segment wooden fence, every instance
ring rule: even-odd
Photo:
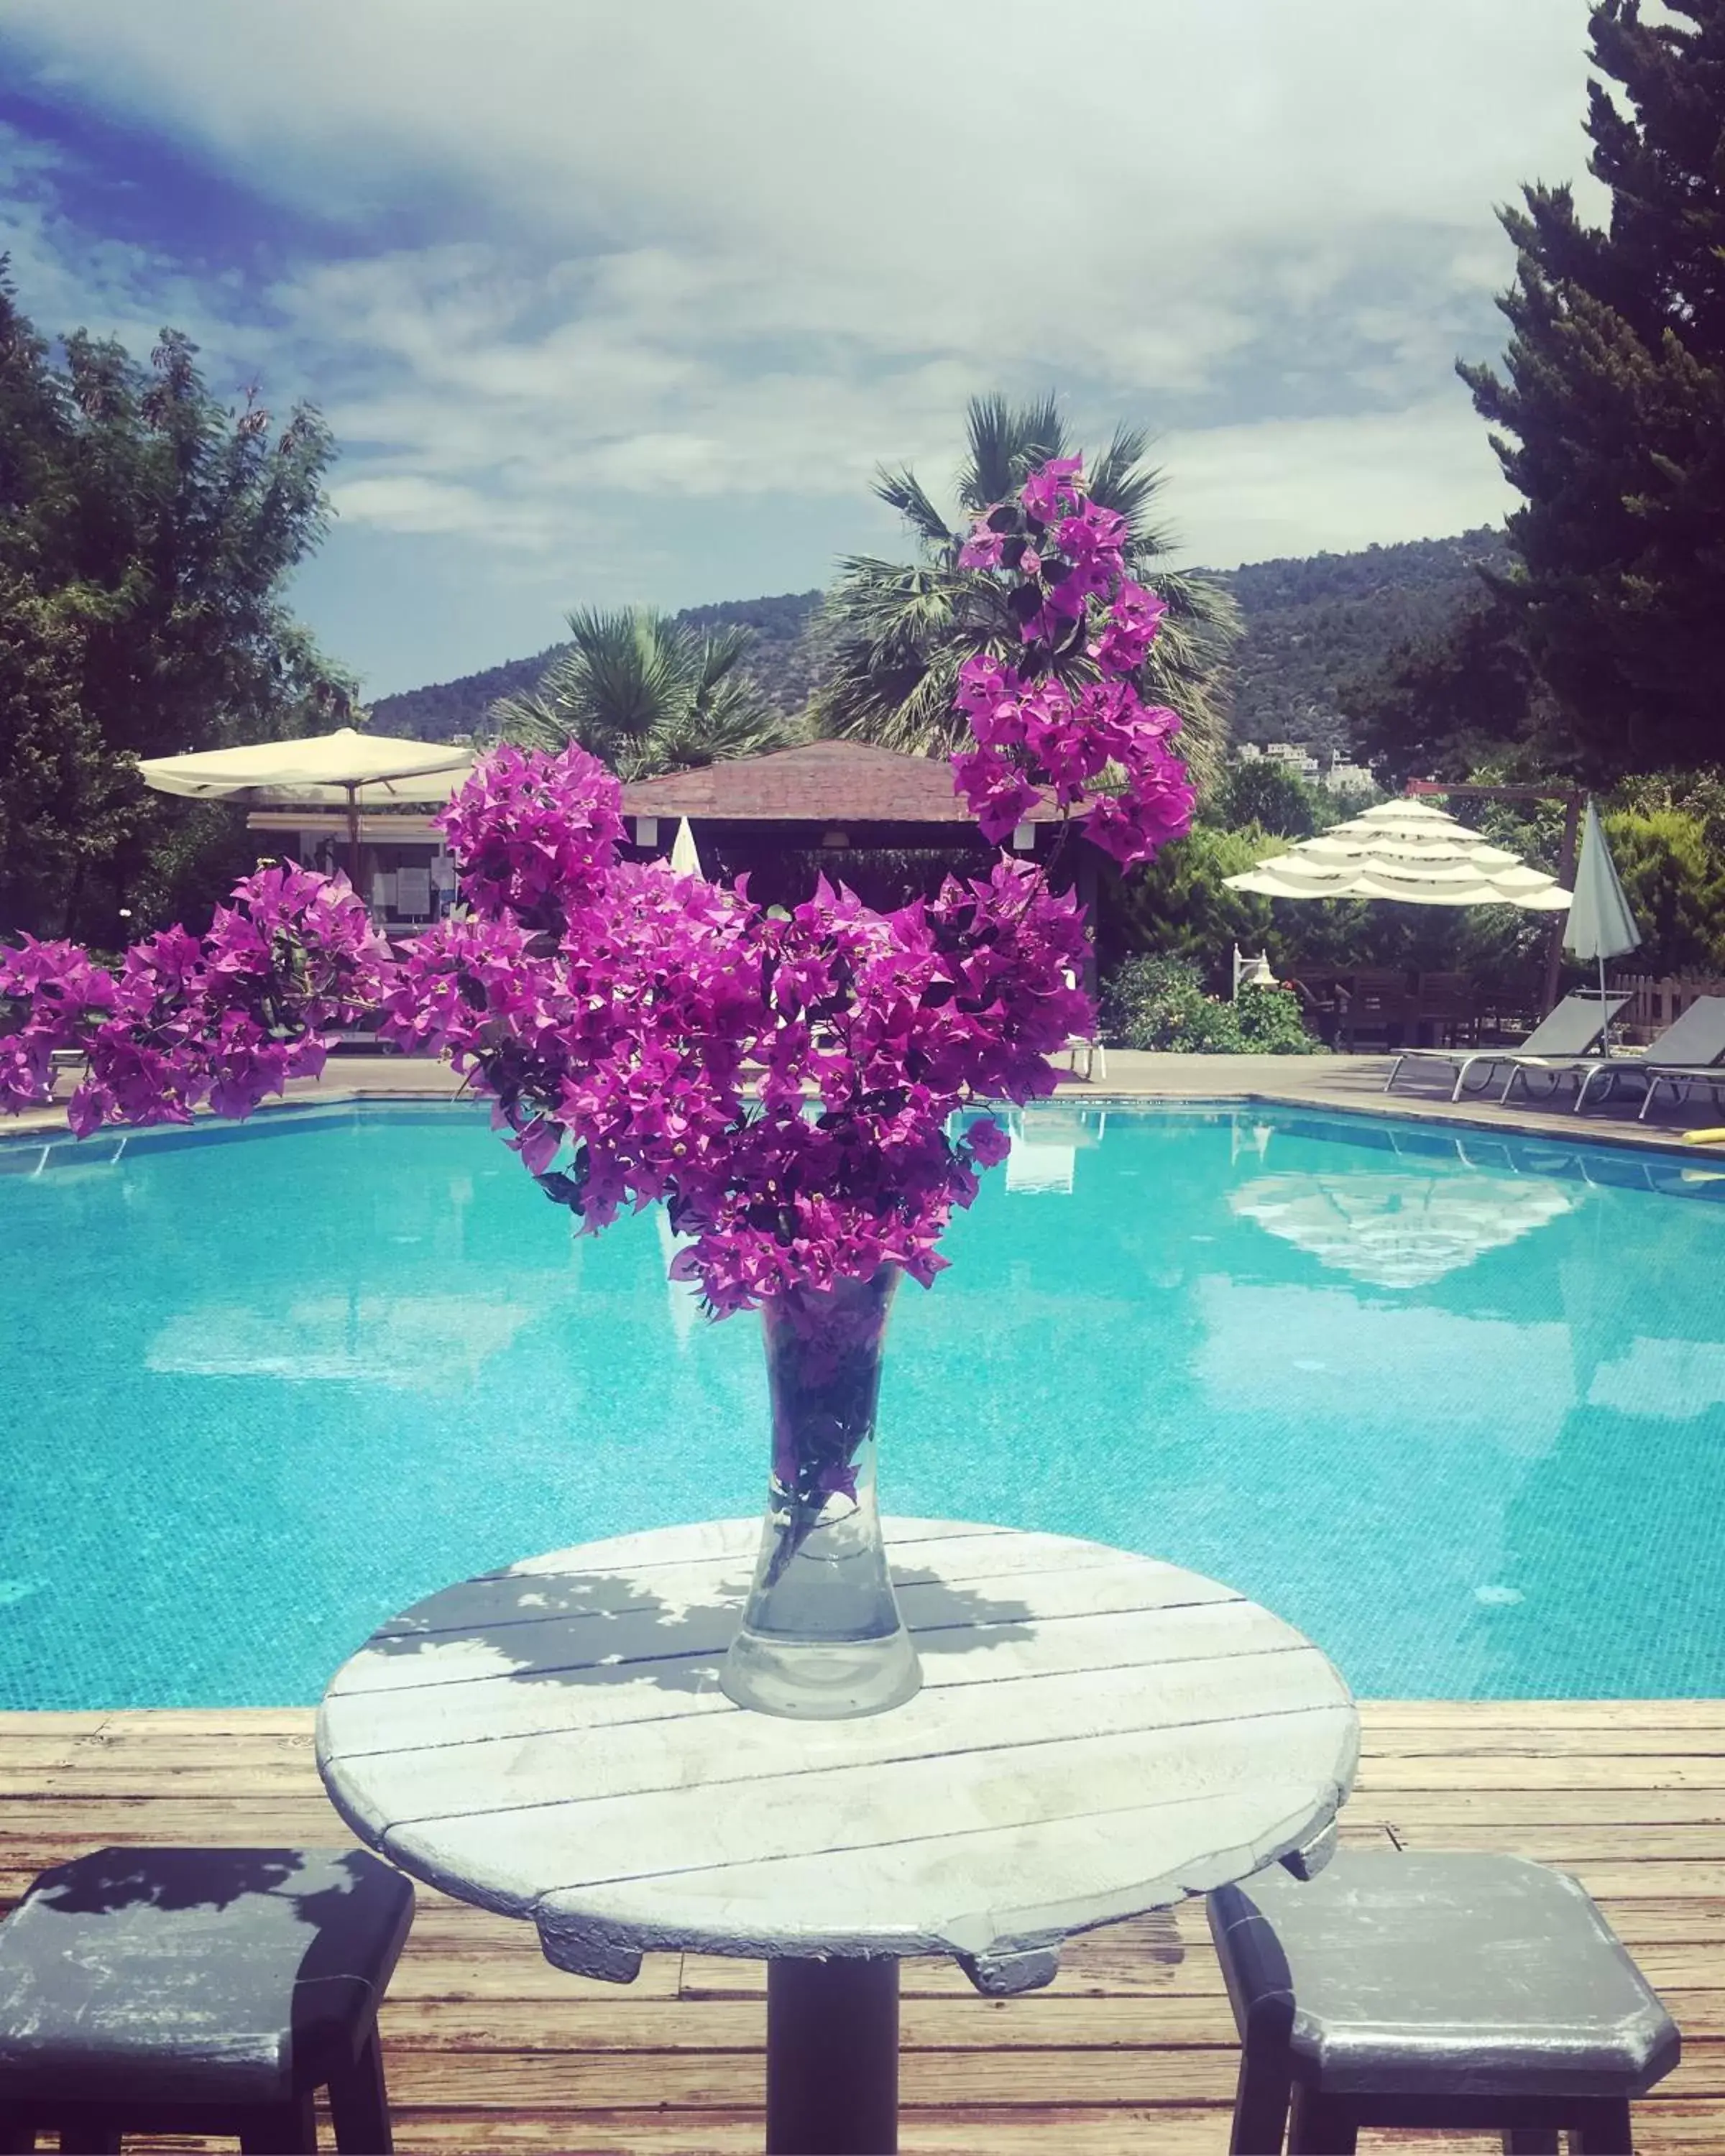
[[[1725,978],[1697,977],[1656,978],[1650,975],[1615,973],[1607,977],[1610,989],[1630,994],[1633,999],[1619,1022],[1628,1029],[1655,1035],[1673,1022],[1697,998],[1705,995],[1725,997]]]

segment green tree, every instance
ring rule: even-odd
[[[1612,856],[1644,942],[1636,952],[1620,962],[1624,967],[1659,976],[1725,973],[1725,860],[1709,844],[1703,820],[1679,808],[1660,807],[1608,813],[1602,820]]]
[[[1322,1045],[1306,1028],[1296,996],[1277,988],[1245,987],[1229,999],[1205,993],[1198,965],[1185,958],[1138,955],[1124,959],[1103,985],[1100,1015],[1103,1037],[1110,1045],[1163,1052],[1242,1054],[1310,1054]]]
[[[1564,760],[1557,716],[1519,639],[1519,624],[1512,605],[1482,592],[1475,601],[1460,608],[1446,627],[1400,645],[1376,666],[1355,673],[1343,683],[1339,700],[1352,724],[1353,750],[1389,785],[1399,786],[1409,776],[1459,780],[1475,774],[1482,760],[1508,757],[1507,767],[1518,776],[1537,777]]]
[[[80,702],[85,657],[82,625],[69,607],[40,593],[18,569],[0,563],[0,924],[56,926],[58,906],[69,880],[105,858],[124,826],[119,810],[127,783],[104,756],[100,735]]]
[[[1054,398],[1016,407],[998,395],[973,399],[968,409],[968,454],[957,480],[957,511],[950,522],[908,468],[880,470],[874,491],[905,517],[919,547],[918,559],[908,563],[860,556],[847,558],[824,609],[824,665],[812,711],[822,732],[869,740],[906,753],[945,755],[964,732],[952,707],[960,665],[978,650],[1011,651],[1019,641],[999,580],[957,562],[971,519],[1015,491],[1033,468],[1073,450]],[[1131,536],[1127,559],[1133,576],[1160,593],[1170,609],[1143,670],[1144,693],[1182,713],[1183,753],[1201,783],[1215,777],[1225,736],[1226,660],[1240,631],[1235,604],[1215,584],[1168,568],[1168,535],[1148,519],[1164,475],[1144,463],[1149,438],[1143,430],[1123,426],[1086,469],[1094,499],[1125,516]]]
[[[133,362],[120,344],[73,332],[58,364],[0,274],[0,927],[70,932],[105,943],[116,938],[119,907],[149,884],[152,858],[165,845],[185,854],[176,806],[144,791],[133,758],[305,732],[345,688],[285,606],[287,578],[323,536],[328,511],[321,483],[334,444],[312,409],[298,406],[279,429],[252,394],[228,410],[206,388],[188,339],[166,330],[146,365]],[[232,863],[231,815],[218,827],[209,876],[182,859],[175,889],[198,906],[219,895]]]
[[[1646,811],[1676,808],[1694,817],[1701,825],[1706,846],[1725,863],[1725,765],[1688,772],[1657,772],[1638,774],[1625,781],[1614,792],[1610,805],[1617,809]]]
[[[701,634],[650,610],[575,611],[567,616],[572,640],[529,693],[500,699],[490,713],[506,739],[532,747],[555,749],[576,741],[626,780],[762,753],[800,739],[799,729],[767,706],[742,665],[752,639],[746,628]]]
[[[1224,878],[1247,870],[1281,847],[1255,826],[1235,831],[1199,821],[1184,835],[1164,846],[1149,865],[1124,874],[1105,865],[1098,886],[1098,942],[1105,965],[1133,952],[1194,960],[1214,988],[1229,986],[1230,947],[1256,951],[1272,941],[1271,901],[1224,887]]]
[[[1310,836],[1328,819],[1325,802],[1299,773],[1271,757],[1256,757],[1230,766],[1206,803],[1207,817],[1220,825],[1235,828],[1250,825],[1271,836],[1297,839]]]
[[[1499,585],[1536,666],[1558,697],[1571,766],[1594,782],[1656,765],[1713,762],[1720,752],[1719,687],[1725,671],[1725,0],[1675,0],[1645,16],[1639,0],[1598,0],[1590,17],[1592,62],[1604,80],[1589,85],[1589,168],[1611,194],[1606,228],[1584,224],[1568,187],[1532,186],[1501,218],[1517,249],[1517,283],[1499,303],[1512,326],[1502,377],[1489,366],[1461,366],[1508,478],[1526,500],[1507,526],[1522,573]]]

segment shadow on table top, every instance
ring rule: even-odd
[[[389,1657],[427,1657],[426,1681],[460,1681],[453,1664],[461,1650],[477,1650],[491,1666],[460,1675],[510,1675],[524,1681],[583,1686],[645,1681],[672,1691],[710,1691],[738,1621],[742,1597],[727,1592],[689,1601],[654,1592],[643,1573],[502,1575],[434,1597],[372,1638],[367,1652]],[[931,1578],[916,1579],[912,1559],[895,1569],[914,1576],[896,1581],[901,1608],[924,1661],[946,1655],[984,1652],[999,1645],[1033,1636],[1034,1612],[1023,1599]],[[457,1597],[484,1603],[464,1621]]]

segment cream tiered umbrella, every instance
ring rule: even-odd
[[[1399,1289],[1423,1288],[1572,1212],[1584,1193],[1574,1186],[1559,1183],[1460,1175],[1450,1176],[1345,1172],[1334,1174],[1276,1173],[1249,1180],[1230,1194],[1231,1210],[1314,1257],[1321,1265],[1373,1286]]]
[[[183,797],[232,800],[256,806],[344,805],[347,812],[351,880],[358,889],[359,816],[364,807],[446,800],[475,762],[476,752],[468,747],[370,734],[344,726],[330,733],[141,761],[138,767],[147,788]]]
[[[1410,904],[1451,906],[1502,903],[1528,910],[1555,912],[1568,910],[1572,896],[1551,877],[1420,798],[1384,802],[1224,880],[1227,887],[1272,897],[1297,899],[1384,898]]]

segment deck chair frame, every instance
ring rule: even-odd
[[[1661,1082],[1671,1082],[1682,1096],[1691,1083],[1705,1083],[1716,1089],[1725,1083],[1725,997],[1697,997],[1640,1055],[1619,1056],[1543,1056],[1527,1058],[1512,1070],[1499,1099],[1507,1103],[1518,1080],[1532,1069],[1549,1070],[1556,1081],[1572,1075],[1579,1078],[1573,1110],[1579,1114],[1599,1079],[1635,1078],[1643,1082],[1643,1097],[1638,1119],[1644,1121]],[[1686,1034],[1692,1044],[1698,1039],[1704,1051],[1698,1060],[1683,1043]]]
[[[1536,1063],[1544,1060],[1566,1064],[1585,1059],[1585,1047],[1570,1051],[1534,1049],[1531,1045],[1561,1014],[1585,1009],[1598,1018],[1590,1039],[1596,1040],[1609,1023],[1631,999],[1627,993],[1608,993],[1602,1000],[1594,991],[1577,991],[1563,999],[1519,1047],[1471,1050],[1408,1049],[1399,1051],[1382,1090],[1389,1094],[1404,1063],[1411,1061],[1435,1061],[1456,1070],[1450,1101],[1461,1101],[1469,1074],[1479,1065],[1500,1066],[1531,1055]]]

